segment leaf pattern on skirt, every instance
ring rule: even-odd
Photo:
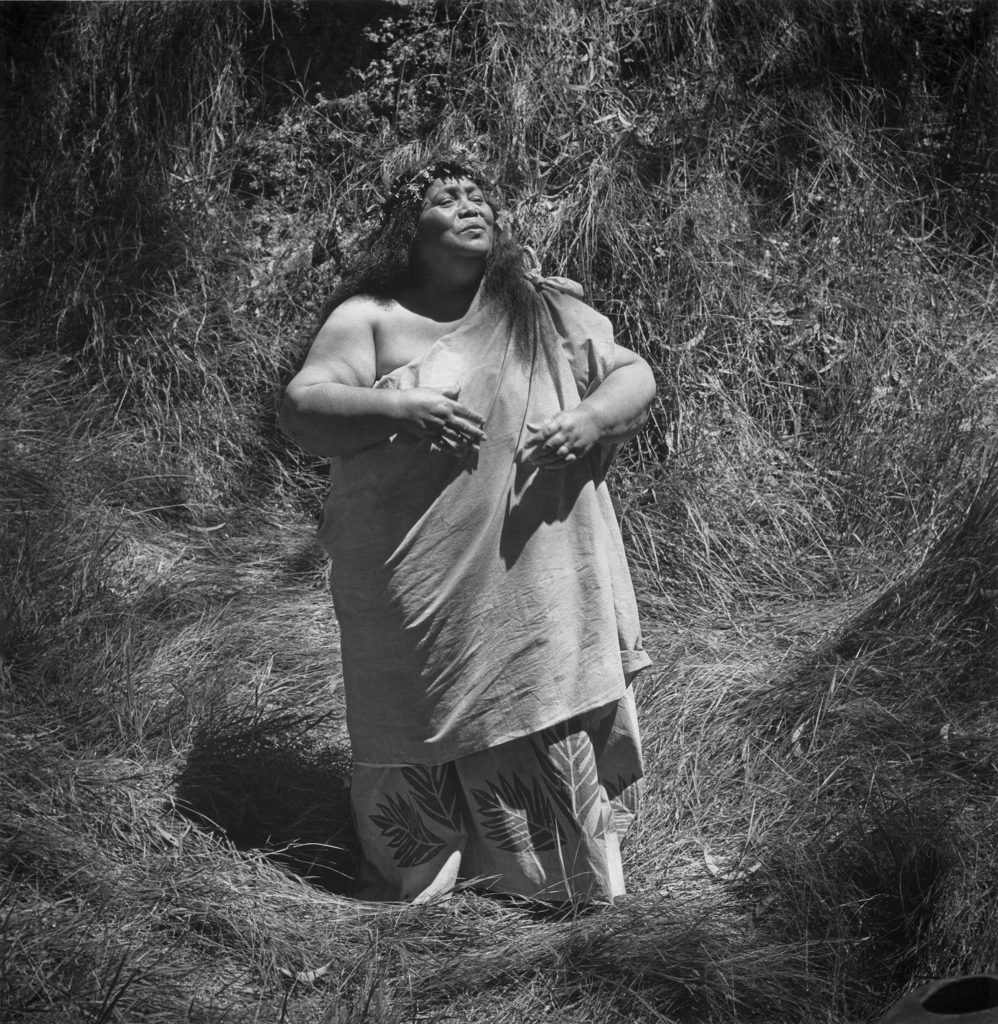
[[[461,827],[462,815],[458,791],[452,772],[446,765],[430,765],[426,766],[407,766],[402,769],[403,778],[409,786],[420,810],[435,823],[450,831],[458,831]]]
[[[394,861],[402,867],[414,867],[425,863],[447,848],[447,842],[445,838],[430,831],[419,811],[414,805],[399,794],[392,794],[387,797],[387,802],[377,804],[377,810],[383,813],[369,815],[370,820],[387,840],[387,845],[393,852]]]
[[[371,899],[399,899],[424,884],[431,865],[443,865],[453,851],[461,850],[459,877],[495,877],[494,890],[551,899],[609,893],[620,880],[611,874],[607,838],[612,832],[621,841],[632,825],[640,796],[641,763],[639,742],[633,715],[614,718],[603,716],[578,716],[543,731],[442,765],[356,766],[351,797],[370,881]]]
[[[552,850],[560,844],[561,838],[554,809],[546,798],[544,791],[535,779],[530,787],[518,776],[514,774],[509,778],[500,775],[497,782],[488,780],[488,790],[472,789],[484,827],[484,836],[501,850],[508,852],[519,852],[533,848],[538,851]]]
[[[561,724],[529,738],[535,750],[548,792],[559,813],[564,832],[577,835],[588,825],[590,817],[600,805],[600,784],[591,741],[584,732],[568,732],[568,723]]]

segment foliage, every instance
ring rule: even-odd
[[[102,3],[2,6],[5,151],[1,260],[6,341],[0,414],[0,694],[6,718],[0,750],[1,1015],[4,1019],[409,1021],[845,1021],[874,1019],[903,988],[934,975],[996,968],[994,781],[995,401],[994,292],[994,5],[978,0],[691,0],[415,0],[391,5]],[[310,536],[324,467],[290,452],[273,425],[279,394],[398,163],[455,139],[469,145],[504,185],[504,219],[539,255],[546,272],[572,275],[656,371],[661,395],[648,431],[616,460],[616,496],[657,670],[639,689],[648,767],[646,814],[626,860],[632,895],[613,910],[561,922],[461,892],[448,908],[369,907],[341,898],[354,843],[343,793],[345,739],[323,562]]]

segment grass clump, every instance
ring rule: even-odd
[[[822,634],[808,629],[809,641],[794,643],[789,622],[768,623],[780,647],[746,652],[745,635],[717,642],[730,658],[706,677],[696,661],[709,656],[710,634],[683,656],[676,691],[647,697],[651,720],[673,723],[668,733],[650,737],[661,764],[659,790],[681,800],[675,818],[698,838],[687,854],[722,851],[721,878],[783,936],[834,941],[838,970],[858,984],[844,1008],[868,1019],[915,979],[994,969],[994,924],[985,894],[994,879],[981,854],[994,846],[994,604],[990,584],[996,564],[994,478],[990,475],[975,493],[949,507],[950,522],[921,561],[870,597],[839,601]],[[751,631],[759,645],[762,622]]]
[[[9,137],[1,233],[5,340],[0,413],[0,699],[6,716],[0,752],[0,1015],[12,1020],[231,1021],[824,1021],[874,1020],[902,990],[936,975],[996,969],[994,800],[995,381],[992,127],[984,115],[995,77],[986,56],[998,30],[985,2],[853,3],[444,2],[402,5],[92,4],[0,7],[8,42],[3,103]],[[644,816],[625,854],[631,895],[614,909],[557,920],[463,891],[446,907],[371,906],[344,897],[355,851],[343,782],[348,766],[332,616],[313,530],[324,466],[288,451],[273,425],[278,396],[383,194],[382,165],[459,140],[503,182],[508,220],[551,272],[577,277],[626,343],[652,362],[661,395],[647,432],[616,461],[614,487],[656,667],[639,689],[648,767]]]

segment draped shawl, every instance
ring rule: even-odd
[[[420,357],[378,380],[375,388],[461,385],[460,402],[486,416],[482,449],[459,459],[401,433],[352,455],[334,459],[319,537],[331,558],[330,585],[340,632],[348,730],[357,763],[391,765],[442,763],[537,731],[623,697],[629,678],[651,662],[642,646],[635,599],[618,526],[604,479],[613,447],[596,446],[588,456],[560,470],[538,470],[522,464],[519,457],[531,424],[578,404],[613,369],[614,347],[610,321],[582,302],[544,280],[535,282],[540,298],[539,328],[545,337],[528,363],[514,354],[510,323],[476,301],[460,324]]]

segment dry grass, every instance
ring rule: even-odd
[[[523,2],[414,4],[370,29],[378,59],[357,75],[353,94],[317,98],[304,80],[252,107],[246,34],[294,30],[294,9],[207,4],[70,5],[31,23],[0,7],[11,41],[4,106],[13,133],[3,229],[4,329],[0,418],[0,704],[0,1016],[13,1021],[368,1022],[847,1022],[875,1019],[900,991],[932,975],[998,968],[995,909],[995,593],[998,589],[993,252],[981,246],[988,202],[986,128],[968,116],[990,86],[976,46],[982,4],[888,6],[780,3]],[[619,459],[614,484],[656,666],[639,687],[648,769],[645,816],[625,853],[631,895],[614,909],[560,921],[465,891],[442,907],[365,906],[342,896],[355,854],[343,783],[349,765],[337,679],[336,631],[312,534],[323,468],[288,452],[272,421],[278,394],[379,194],[381,163],[456,137],[471,142],[506,184],[506,217],[553,271],[578,277],[627,343],[655,365],[661,395],[648,431]]]

